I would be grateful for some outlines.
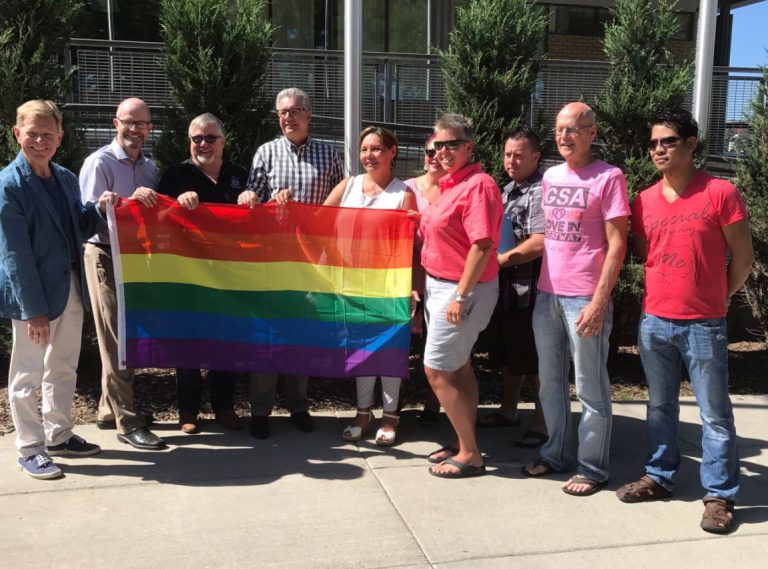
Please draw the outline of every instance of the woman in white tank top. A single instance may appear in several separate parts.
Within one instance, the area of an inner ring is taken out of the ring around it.
[[[360,134],[360,158],[365,174],[347,178],[336,186],[323,204],[329,206],[363,208],[417,210],[416,199],[412,191],[393,174],[394,162],[397,155],[397,137],[388,129],[377,127],[367,127]],[[351,425],[347,426],[342,433],[342,439],[349,441],[359,441],[373,426],[373,408],[376,376],[356,377],[357,395],[357,414]],[[399,395],[402,378],[382,376],[382,397],[384,410],[380,427],[376,434],[376,444],[380,446],[390,446],[394,444],[399,417],[398,413]]]

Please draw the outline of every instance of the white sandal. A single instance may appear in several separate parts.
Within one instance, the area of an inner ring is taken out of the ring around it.
[[[394,445],[396,438],[396,429],[391,431],[385,431],[379,427],[376,434],[375,442],[377,446],[390,446]],[[386,417],[392,419],[396,419],[399,424],[399,415],[385,412],[381,417]]]
[[[372,410],[363,411],[358,409],[356,414],[361,415],[368,416],[368,422],[362,427],[349,424],[342,432],[342,439],[349,442],[355,442],[361,440],[365,434],[369,432],[372,426],[373,413]]]

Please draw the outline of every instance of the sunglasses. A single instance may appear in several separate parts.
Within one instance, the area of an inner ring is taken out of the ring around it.
[[[204,141],[209,144],[213,144],[222,137],[218,135],[196,135],[189,138],[194,144],[199,145]]]
[[[657,139],[653,139],[649,140],[648,144],[648,148],[651,152],[655,151],[658,145],[661,145],[664,149],[668,149],[676,146],[681,139],[682,141],[682,136],[670,136]]]
[[[431,149],[425,149],[425,155],[429,158],[434,158],[436,155],[437,150],[433,148]]]
[[[444,149],[455,150],[468,141],[463,139],[452,139],[454,140],[440,141],[434,141],[434,147],[435,151],[440,151]]]

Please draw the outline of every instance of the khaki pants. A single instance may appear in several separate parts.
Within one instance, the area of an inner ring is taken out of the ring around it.
[[[50,338],[48,346],[42,347],[33,342],[27,334],[27,321],[12,320],[13,342],[8,380],[8,393],[13,422],[16,432],[16,444],[22,459],[45,451],[46,445],[53,446],[66,442],[72,435],[72,404],[76,386],[78,361],[80,352],[83,316],[83,309],[79,279],[72,271],[68,302],[62,314],[50,323]],[[42,394],[42,423],[38,412],[38,401],[36,391],[39,387]]]
[[[99,347],[102,369],[102,391],[98,411],[98,420],[105,421],[115,420],[118,433],[127,434],[147,425],[145,418],[133,410],[133,370],[119,370],[118,359],[118,310],[113,265],[110,246],[87,243],[85,247],[84,258],[86,276],[90,295]]]

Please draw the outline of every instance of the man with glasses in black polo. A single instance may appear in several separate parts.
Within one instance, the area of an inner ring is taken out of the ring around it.
[[[166,447],[165,443],[147,428],[148,417],[133,408],[133,370],[120,370],[118,359],[118,310],[112,257],[108,232],[104,230],[89,240],[85,247],[84,260],[88,288],[92,304],[102,366],[102,391],[97,418],[97,426],[101,429],[117,429],[117,439],[140,449],[158,450]],[[130,98],[120,103],[113,121],[117,133],[113,141],[87,157],[80,172],[79,181],[83,203],[97,202],[104,191],[111,191],[125,198],[135,198],[151,206],[156,198],[157,172],[155,165],[142,153],[142,148],[152,129],[150,109],[142,99]]]
[[[304,91],[296,88],[282,90],[276,97],[276,111],[283,136],[260,146],[254,157],[246,191],[239,196],[239,203],[253,207],[257,204],[272,200],[282,204],[292,201],[321,205],[330,192],[344,177],[343,164],[335,148],[310,136],[309,127],[312,116],[311,100]],[[273,407],[276,393],[277,374],[253,374],[251,386],[251,406],[252,410],[251,433],[256,438],[265,439],[270,436],[268,417]],[[287,376],[283,377],[285,385],[286,406],[291,413],[291,419],[298,429],[309,433],[315,428],[308,412],[307,376]]]

